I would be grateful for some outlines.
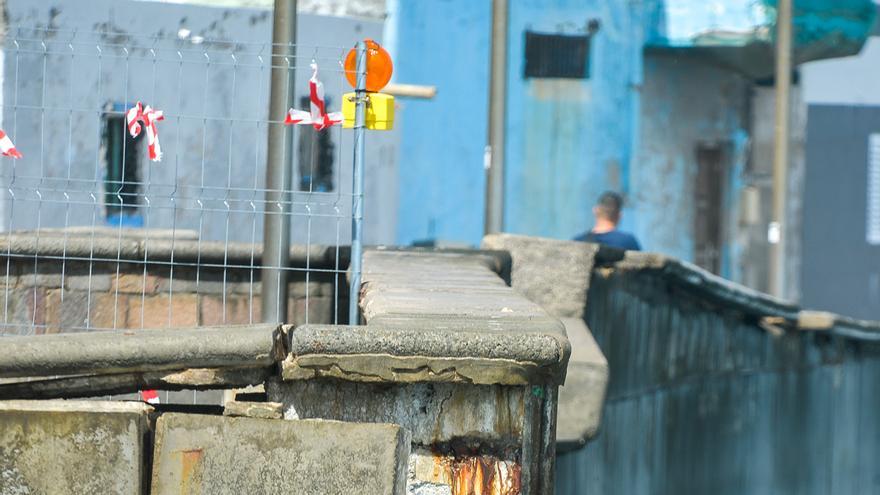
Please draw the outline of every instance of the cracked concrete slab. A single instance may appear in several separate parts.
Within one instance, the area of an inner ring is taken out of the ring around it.
[[[145,492],[147,458],[144,443],[151,426],[150,416],[153,410],[150,406],[135,402],[77,401],[0,401],[0,495],[32,493],[105,493],[139,495]]]
[[[152,495],[209,493],[219,495],[304,493],[308,494],[347,495],[353,493],[403,495],[405,491],[410,442],[407,431],[393,424],[362,424],[316,420],[296,421],[188,414],[165,413],[157,422],[152,485]]]

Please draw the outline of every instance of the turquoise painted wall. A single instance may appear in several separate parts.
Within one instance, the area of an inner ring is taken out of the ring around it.
[[[439,91],[433,100],[397,99],[400,106],[398,125],[400,129],[398,243],[406,245],[416,240],[434,238],[449,242],[477,244],[482,237],[485,184],[483,158],[487,132],[489,33],[491,22],[491,3],[486,0],[389,0],[385,38],[395,62],[394,80],[411,84],[435,85]]]
[[[504,227],[507,231],[568,239],[590,226],[590,206],[605,188],[628,190],[628,167],[637,142],[638,98],[646,7],[631,9],[628,2],[613,0],[519,0],[510,2],[506,194]],[[390,0],[385,39],[395,58],[395,81],[435,85],[439,96],[429,101],[401,100],[400,198],[398,242],[405,245],[422,238],[478,244],[482,236],[485,186],[483,156],[486,139],[491,2],[487,0]],[[583,33],[589,19],[598,19],[602,27],[593,39],[590,80],[526,80],[523,76],[524,33],[527,29],[551,33]]]
[[[737,157],[732,169],[742,170],[748,134],[741,107],[749,100],[737,77],[734,71],[716,70],[689,73],[645,68],[645,46],[680,46],[704,30],[766,26],[775,14],[772,1],[620,0],[510,0],[508,60],[508,99],[504,229],[509,232],[567,239],[592,226],[591,205],[604,189],[622,190],[631,203],[624,213],[622,229],[635,231],[647,249],[692,259],[692,176],[695,159],[693,142],[703,133],[730,142]],[[477,245],[482,237],[485,183],[483,161],[486,139],[491,0],[389,0],[385,39],[394,56],[397,82],[436,85],[439,92],[435,100],[400,100],[400,199],[397,241],[402,244],[425,238]],[[530,79],[523,78],[525,30],[582,35],[590,19],[599,20],[600,28],[591,40],[589,80]],[[846,0],[842,10],[821,29],[811,31],[813,39],[833,40],[837,35],[851,41],[852,24],[871,24],[871,0]],[[661,97],[675,96],[675,113],[644,111],[646,83],[657,83],[656,77],[670,79]],[[737,207],[738,172],[732,172],[728,205],[733,212]],[[687,85],[694,85],[694,95],[725,91],[709,105],[691,98]],[[796,0],[796,14],[808,15],[820,0]],[[692,140],[669,143],[657,138],[669,129]],[[813,45],[799,48],[805,56],[836,56]],[[725,246],[725,272],[729,274],[737,246]],[[759,62],[772,68],[771,59]]]
[[[505,229],[510,232],[558,238],[570,238],[592,226],[591,207],[603,190],[612,189],[630,193],[629,171],[637,136],[644,30],[640,6],[616,0],[524,0],[511,3],[510,26],[508,97],[508,135],[506,164]],[[598,19],[600,30],[591,38],[590,79],[524,79],[524,31],[529,30],[551,33],[583,34],[589,19]],[[624,214],[624,229],[632,224],[632,215]]]

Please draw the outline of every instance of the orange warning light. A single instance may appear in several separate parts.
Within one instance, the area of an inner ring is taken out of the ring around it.
[[[387,85],[391,78],[393,70],[393,66],[391,58],[387,51],[374,41],[370,39],[365,40],[367,50],[366,57],[366,90],[369,92],[378,92]],[[356,62],[357,54],[354,48],[347,55],[345,62],[345,74],[348,81],[352,87],[356,87]]]

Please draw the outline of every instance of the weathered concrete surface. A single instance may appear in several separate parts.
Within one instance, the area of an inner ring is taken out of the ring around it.
[[[171,390],[201,390],[226,389],[261,384],[276,371],[273,367],[226,368],[208,368],[188,369],[180,371],[162,371],[93,375],[67,376],[38,379],[31,378],[7,379],[0,379],[0,400],[19,399],[47,399],[93,397],[131,393],[148,389]]]
[[[276,402],[259,402],[237,401],[229,401],[225,403],[223,414],[225,416],[247,417],[265,419],[283,419],[283,404]]]
[[[509,234],[492,234],[484,237],[481,247],[509,251],[512,259],[511,276],[511,286],[530,300],[538,304],[550,314],[559,317],[584,318],[590,276],[594,263],[595,256],[601,247],[597,244],[556,240]]]
[[[410,442],[406,431],[396,425],[380,424],[358,424],[329,421],[290,421],[167,413],[157,420],[152,488],[151,495],[206,494],[224,495],[301,493],[306,494],[348,495],[356,493],[404,495]]]
[[[559,399],[557,411],[557,429],[556,433],[557,449],[560,453],[580,448],[597,435],[601,421],[602,412],[609,376],[608,363],[584,321],[579,318],[563,318],[572,347],[572,354],[569,365],[566,383],[559,388]]]
[[[120,494],[143,495],[146,464],[144,440],[150,429],[150,414],[153,408],[141,403],[74,401],[2,401],[0,405],[0,495],[69,493],[76,494]]]
[[[559,380],[556,374],[563,349],[556,333],[561,326],[558,321],[544,318],[540,321],[506,325],[512,333],[482,332],[480,322],[437,320],[415,318],[356,327],[344,327],[325,325],[309,325],[286,329],[290,354],[282,364],[282,376],[290,381],[322,377],[332,377],[365,382],[453,382],[518,385]],[[548,333],[517,334],[516,328]]]
[[[454,495],[461,494],[516,495],[522,493],[522,471],[518,459],[509,451],[475,456],[452,452],[438,452],[426,449],[418,449],[410,456],[408,494],[413,495]]]
[[[559,457],[557,494],[708,493],[718,495],[753,493],[790,493],[816,495],[879,492],[880,464],[864,461],[880,457],[880,430],[875,411],[880,407],[877,378],[880,374],[880,323],[859,322],[832,315],[803,314],[799,308],[716,277],[692,265],[657,255],[628,252],[621,262],[600,263],[591,280],[587,321],[609,361],[611,376],[602,422],[602,432],[592,445]],[[769,334],[760,323],[773,321],[780,334]]]
[[[270,366],[283,355],[279,328],[274,325],[251,325],[188,329],[135,330],[104,332],[92,332],[4,338],[0,351],[0,377],[19,377],[170,370],[182,370],[191,368],[246,367]]]
[[[608,380],[608,363],[584,321],[588,293],[592,272],[597,258],[615,259],[622,257],[620,252],[603,248],[595,244],[504,234],[495,234],[484,237],[483,248],[508,250],[512,259],[511,282],[513,288],[541,306],[551,314],[562,319],[572,350],[565,384],[559,391],[557,430],[557,449],[562,452],[581,447],[597,434]]]
[[[284,403],[284,418],[289,419],[305,419],[318,418],[354,422],[366,422],[399,424],[410,432],[414,444],[429,446],[467,437],[502,445],[519,445],[523,430],[526,413],[524,396],[528,388],[496,385],[467,385],[448,383],[407,383],[379,386],[373,384],[331,379],[287,381],[272,380],[267,383],[267,392],[270,400]]]
[[[262,243],[254,243],[199,240],[197,232],[189,230],[147,229],[119,229],[107,227],[72,227],[64,229],[41,229],[37,231],[16,231],[0,236],[0,255],[61,256],[94,259],[120,260],[125,262],[166,261],[172,258],[177,262],[196,261],[203,263],[240,263],[260,265],[262,254]],[[308,263],[311,268],[344,266],[348,264],[350,250],[333,246],[311,245],[295,245],[290,248],[289,262],[294,266],[301,266]]]
[[[437,374],[438,369],[455,370],[464,382],[485,383],[562,382],[570,349],[562,324],[538,306],[509,288],[493,269],[497,260],[494,256],[480,254],[434,253],[374,250],[365,253],[360,303],[368,327],[358,334],[340,333],[332,342],[332,354],[372,354],[416,358],[406,369],[431,369],[430,373],[418,375],[418,381]],[[298,330],[291,334],[291,347],[302,347],[305,352],[293,352],[297,356],[307,353],[331,354],[318,348],[329,335],[329,329],[314,328],[297,335]],[[488,374],[482,375],[478,369],[459,370],[453,361],[458,358],[487,363],[494,360],[491,366],[480,366]],[[504,365],[510,366],[510,376],[521,377],[508,382],[502,378]],[[404,359],[394,359],[388,363],[401,364]],[[445,364],[439,358],[449,358]]]

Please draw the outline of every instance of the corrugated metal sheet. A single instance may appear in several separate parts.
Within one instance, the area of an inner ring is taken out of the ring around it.
[[[880,407],[880,344],[840,336],[846,329],[836,332],[790,331],[777,339],[758,327],[758,318],[767,311],[766,301],[756,300],[753,308],[741,296],[736,305],[668,273],[665,269],[596,269],[588,297],[588,323],[608,359],[611,377],[600,436],[583,450],[558,457],[557,494],[593,494],[853,494],[880,493],[880,422],[875,418]],[[868,339],[873,332],[861,332]]]

